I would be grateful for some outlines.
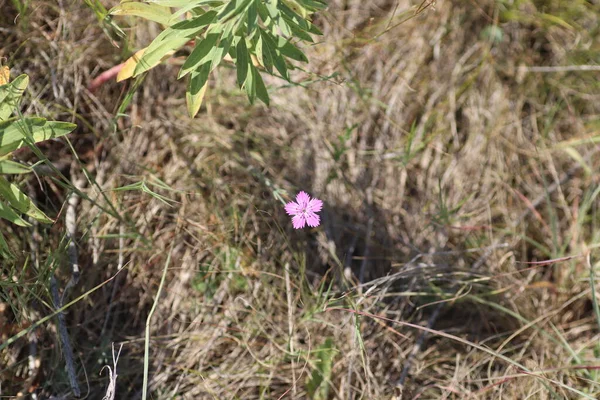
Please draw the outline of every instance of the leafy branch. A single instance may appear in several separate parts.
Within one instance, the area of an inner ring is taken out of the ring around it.
[[[291,61],[308,62],[307,56],[296,46],[300,42],[313,42],[311,34],[323,34],[311,23],[311,14],[328,6],[321,0],[240,0],[220,1],[198,0],[149,0],[145,2],[126,1],[110,10],[110,15],[126,15],[139,17],[162,24],[165,28],[146,48],[140,50],[127,61],[117,77],[118,81],[141,75],[170,57],[187,44],[192,43],[194,47],[179,71],[178,79],[188,76],[186,95],[188,113],[193,118],[198,112],[205,94],[210,73],[225,60],[230,61],[235,65],[238,85],[245,90],[251,104],[257,98],[269,105],[269,96],[260,72],[264,71],[290,82],[289,70],[294,68]]]

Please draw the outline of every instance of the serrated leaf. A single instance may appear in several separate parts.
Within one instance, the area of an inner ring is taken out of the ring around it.
[[[185,76],[192,71],[198,69],[198,67],[206,62],[209,58],[209,53],[214,49],[217,42],[221,35],[220,33],[208,33],[206,37],[199,42],[197,42],[195,47],[182,66],[178,76],[178,79]]]
[[[23,74],[16,78],[11,82],[4,85],[0,86],[0,121],[6,121],[11,115],[13,111],[17,108],[19,101],[28,85],[29,79],[27,75]]]
[[[14,209],[42,223],[51,223],[54,221],[46,216],[42,211],[38,209],[28,196],[23,193],[15,184],[9,182],[4,178],[0,176],[0,197],[4,198],[10,205]]]
[[[168,26],[170,23],[172,16],[169,7],[163,6],[156,4],[152,4],[130,1],[128,2],[124,2],[113,8],[109,11],[109,15],[115,15],[136,16]]]
[[[47,121],[42,118],[23,118],[19,119],[14,119],[0,122],[0,157],[28,144],[27,138],[31,138],[35,143],[53,138],[57,138],[65,135],[71,132],[76,128],[75,124],[65,122]]]
[[[197,17],[177,23],[166,29],[154,39],[154,41],[150,44],[137,64],[134,70],[133,76],[137,76],[145,72],[159,64],[164,57],[183,46],[191,39],[197,36],[206,26],[211,24],[215,20],[216,14],[214,10]]]
[[[236,51],[236,59],[237,77],[237,81],[240,88],[242,87],[245,81],[248,74],[248,70],[249,58],[248,51],[245,40],[243,37],[239,41]]]
[[[31,172],[31,167],[12,161],[8,160],[0,160],[0,174],[23,174]]]
[[[19,226],[25,227],[32,226],[28,222],[24,220],[14,211],[2,200],[0,198],[0,218],[7,220]]]
[[[209,77],[211,63],[207,62],[197,70],[192,72],[186,95],[186,100],[188,113],[191,118],[195,117],[199,111],[207,88],[208,80],[208,75]]]

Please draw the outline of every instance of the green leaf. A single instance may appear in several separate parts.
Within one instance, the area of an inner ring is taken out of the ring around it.
[[[310,11],[315,11],[322,10],[326,8],[327,8],[327,4],[325,1],[319,0],[298,0],[298,4],[299,3],[304,7]]]
[[[237,81],[240,88],[242,87],[245,81],[248,74],[249,55],[245,39],[241,37],[237,46],[236,53]]]
[[[71,132],[76,128],[75,124],[63,122],[47,121],[42,118],[23,118],[19,119],[13,119],[0,122],[0,157],[28,144],[30,139],[35,143],[53,138],[57,138],[65,135]]]
[[[14,211],[6,204],[0,199],[0,218],[5,219],[19,226],[27,227],[32,225],[24,220]]]
[[[218,15],[218,19],[223,22],[233,18],[243,13],[248,7],[253,0],[231,0],[222,12]]]
[[[211,66],[210,71],[214,70],[220,63],[223,59],[225,55],[229,52],[230,46],[231,46],[232,38],[228,37],[223,37],[220,42],[218,46],[215,48],[214,52],[211,52]]]
[[[253,2],[248,9],[247,16],[247,33],[249,37],[253,34],[258,25],[258,14],[257,9],[256,2]]]
[[[265,63],[263,56],[263,43],[262,38],[259,34],[255,46],[255,50],[254,52],[259,64],[264,67],[266,68]]]
[[[188,57],[181,68],[179,74],[178,79],[186,75],[192,71],[197,69],[200,65],[205,63],[209,58],[209,54],[214,49],[217,42],[221,35],[220,33],[208,33],[206,37],[198,43],[192,52]]]
[[[285,15],[284,18],[290,27],[290,28],[292,32],[293,36],[311,43],[315,43],[310,34],[308,33],[297,24],[287,17]]]
[[[279,15],[278,4],[278,0],[266,0],[265,4],[269,14],[271,18],[275,19]]]
[[[197,70],[192,72],[187,91],[186,92],[186,100],[188,113],[191,118],[195,117],[199,111],[206,91],[208,78],[210,71],[211,63],[207,62]]]
[[[269,106],[270,102],[268,93],[263,80],[261,76],[259,71],[252,64],[250,67],[252,71],[255,84],[256,88],[256,96],[268,106]]]
[[[10,249],[6,240],[1,231],[0,234],[0,256],[5,259],[12,259],[15,257],[14,256],[10,250]]]
[[[12,161],[8,160],[0,160],[0,174],[23,174],[31,172],[31,167]]]
[[[289,37],[292,35],[291,29],[290,28],[283,18],[282,18],[278,16],[276,24],[279,29],[284,36]]]
[[[264,48],[263,55],[268,52],[268,56],[272,61],[276,68],[284,79],[290,80],[286,64],[284,59],[281,55],[273,38],[270,33],[261,30],[261,35],[263,39],[264,43]]]
[[[42,211],[38,209],[28,196],[23,193],[15,184],[9,182],[4,178],[0,176],[0,196],[4,198],[14,209],[33,218],[42,223],[51,223],[54,221],[46,216]]]
[[[250,65],[245,82],[245,87],[248,98],[251,104],[253,104],[255,100],[256,96],[256,86],[254,78],[253,67],[254,66]]]
[[[119,15],[136,16],[165,25],[170,25],[171,18],[172,16],[169,7],[163,6],[157,4],[128,1],[129,2],[124,2],[113,8],[109,12],[110,15]]]
[[[195,37],[208,25],[215,21],[216,15],[216,11],[211,11],[197,17],[177,23],[166,29],[156,37],[146,50],[136,66],[133,76],[136,76],[154,67],[168,54],[178,49]]]
[[[304,53],[291,43],[284,38],[280,37],[278,40],[278,44],[279,50],[283,55],[292,59],[303,62],[308,62],[308,60]]]
[[[20,99],[29,82],[28,75],[22,74],[9,83],[4,85],[0,86],[0,121],[6,121],[17,107]]]

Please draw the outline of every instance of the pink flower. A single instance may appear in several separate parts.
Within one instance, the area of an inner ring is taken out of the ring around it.
[[[316,213],[322,210],[323,202],[317,198],[311,199],[309,195],[303,191],[300,191],[296,197],[296,202],[290,202],[285,205],[285,209],[288,215],[293,215],[292,222],[294,229],[300,229],[307,225],[311,227],[317,227],[320,223],[320,218]]]

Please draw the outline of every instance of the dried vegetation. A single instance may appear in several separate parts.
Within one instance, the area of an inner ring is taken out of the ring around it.
[[[600,4],[595,0],[439,1],[434,5],[407,0],[334,1],[316,21],[325,34],[307,53],[312,63],[295,73],[296,87],[268,78],[272,107],[248,106],[244,95],[235,89],[233,72],[223,68],[211,84],[202,112],[194,121],[186,117],[182,83],[176,81],[177,67],[170,63],[149,73],[121,118],[114,117],[129,86],[110,82],[92,94],[86,87],[93,78],[154,38],[157,27],[132,20],[132,41],[114,47],[92,11],[83,2],[34,0],[18,11],[19,2],[0,1],[0,57],[7,57],[13,75],[28,73],[32,81],[25,110],[80,125],[70,139],[45,143],[41,150],[84,194],[77,209],[80,278],[66,302],[84,295],[65,312],[82,393],[100,400],[110,382],[104,365],[113,365],[111,342],[124,343],[117,367],[116,398],[138,398],[142,391],[145,325],[168,253],[171,257],[165,285],[151,323],[149,390],[153,398],[222,399],[334,398],[339,399],[452,399],[599,398],[598,358],[599,329],[589,272],[597,265],[600,109],[599,70],[578,67],[600,63]],[[0,333],[1,343],[52,312],[49,278],[54,271],[63,288],[70,277],[63,206],[72,187],[41,169],[27,184],[42,208],[58,219],[51,228],[18,229],[0,222],[19,258],[1,268]],[[70,398],[71,390],[58,334],[51,319],[0,352],[1,395]],[[322,228],[294,232],[276,196],[290,196],[301,188],[326,201]],[[139,182],[168,201],[139,189],[114,191]],[[574,256],[552,264],[523,263]],[[23,151],[16,158],[34,162],[33,155]]]

